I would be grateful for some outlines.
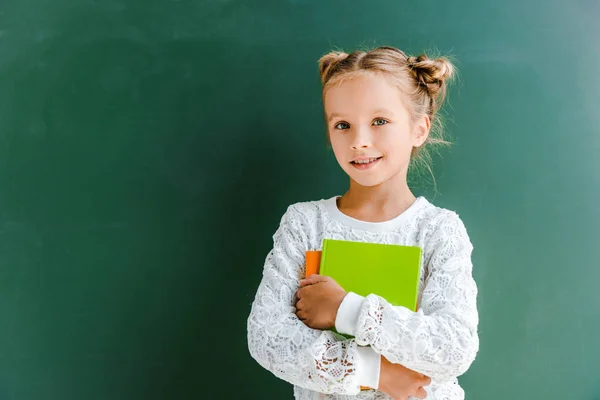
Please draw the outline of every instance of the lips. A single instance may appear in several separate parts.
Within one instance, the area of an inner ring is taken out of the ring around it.
[[[379,163],[382,158],[383,157],[375,157],[373,158],[361,158],[350,162],[350,163],[355,169],[362,170],[366,170],[374,167]]]

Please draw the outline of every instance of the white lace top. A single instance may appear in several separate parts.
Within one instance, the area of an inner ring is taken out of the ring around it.
[[[455,379],[467,370],[475,358],[479,345],[477,330],[478,316],[476,305],[477,287],[472,277],[471,244],[464,225],[456,213],[433,205],[421,196],[407,210],[394,219],[376,223],[360,221],[344,214],[339,210],[334,197],[329,199],[295,204],[288,207],[273,238],[274,246],[266,258],[262,280],[258,288],[247,323],[249,351],[258,363],[278,377],[294,385],[295,398],[303,400],[324,399],[390,399],[378,390],[360,390],[361,386],[378,387],[381,354],[389,360],[429,376],[433,381],[426,389],[429,400],[464,400],[464,392]],[[294,297],[305,272],[305,250],[321,250],[323,238],[419,246],[423,249],[418,312],[392,306],[384,299],[375,295],[363,297],[350,293],[339,308],[336,321],[336,331],[355,337],[349,340],[330,331],[322,331],[309,328],[295,316]]]

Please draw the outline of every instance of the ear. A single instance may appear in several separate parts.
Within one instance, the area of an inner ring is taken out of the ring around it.
[[[430,131],[431,126],[431,122],[430,117],[426,115],[418,120],[414,126],[413,137],[413,147],[417,148],[423,145],[427,139]]]

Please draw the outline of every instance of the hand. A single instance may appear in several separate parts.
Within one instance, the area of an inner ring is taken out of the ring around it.
[[[300,288],[296,294],[296,314],[309,328],[324,330],[334,327],[338,309],[347,293],[337,282],[331,278],[318,275],[313,275],[300,281]]]
[[[379,390],[396,400],[406,400],[411,396],[421,399],[425,399],[427,394],[423,387],[429,385],[431,381],[430,378],[417,372],[411,370],[399,364],[393,364],[382,356],[380,373]]]

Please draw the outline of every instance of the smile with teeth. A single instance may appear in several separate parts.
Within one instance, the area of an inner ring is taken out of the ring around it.
[[[380,159],[382,157],[377,157],[373,158],[359,160],[351,161],[352,164],[369,164]]]

